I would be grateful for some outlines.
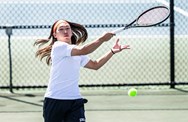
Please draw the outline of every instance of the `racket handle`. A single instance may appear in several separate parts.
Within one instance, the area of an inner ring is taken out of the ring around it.
[[[122,28],[117,29],[113,31],[112,32],[112,33],[116,34],[121,32],[126,29],[124,28],[126,27],[122,27]]]

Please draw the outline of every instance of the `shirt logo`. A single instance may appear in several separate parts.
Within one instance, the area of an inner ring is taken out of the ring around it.
[[[80,118],[80,122],[85,122],[85,118]]]

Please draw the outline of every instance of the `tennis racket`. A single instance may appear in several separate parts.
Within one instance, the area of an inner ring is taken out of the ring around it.
[[[141,14],[140,15],[139,17],[129,24],[123,27],[116,30],[112,31],[112,33],[116,34],[121,32],[125,30],[130,28],[143,27],[149,27],[157,25],[163,22],[168,19],[170,15],[170,11],[167,7],[163,6],[155,6],[157,7],[153,7],[145,11]]]

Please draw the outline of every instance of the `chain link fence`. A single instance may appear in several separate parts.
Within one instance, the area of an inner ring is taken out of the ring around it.
[[[97,1],[75,0],[64,2],[56,0],[54,1],[39,2],[34,0],[29,2],[20,1],[4,2],[0,4],[1,25],[0,32],[1,35],[0,40],[1,41],[0,48],[0,88],[25,88],[46,87],[49,77],[50,68],[49,66],[35,58],[35,53],[37,48],[33,46],[36,39],[47,38],[50,33],[50,26],[57,20],[64,19],[84,25],[88,31],[89,37],[86,43],[87,43],[95,39],[105,31],[110,31],[130,22],[146,9],[159,5],[164,5],[164,0],[141,0],[133,1],[129,0],[125,1],[121,0],[117,1],[109,0]],[[159,26],[155,27],[136,29],[130,29],[123,32],[112,39],[111,41],[104,44],[92,54],[89,54],[89,57],[94,60],[100,57],[112,47],[118,37],[121,43],[130,45],[131,49],[123,52],[116,55],[103,67],[97,71],[85,69],[81,69],[80,84],[81,87],[99,86],[125,86],[136,85],[140,86],[163,85],[171,85],[171,78],[170,35],[170,20],[167,20],[165,23]],[[179,8],[174,11],[175,39],[175,84],[188,85],[188,64],[187,66],[188,58],[187,50],[186,46],[188,42],[188,33],[187,28],[188,26],[187,15],[181,12],[187,12],[188,10],[187,0],[174,0],[174,7]],[[11,28],[12,34],[6,32],[7,28]],[[170,4],[170,0],[165,0],[166,3]],[[11,59],[12,65],[9,64]],[[11,58],[9,56],[11,50]]]

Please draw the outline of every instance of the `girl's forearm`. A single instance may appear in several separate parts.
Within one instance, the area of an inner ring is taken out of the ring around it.
[[[94,41],[84,45],[84,46],[81,47],[81,51],[82,49],[85,55],[91,53],[97,49],[104,41],[99,38]]]
[[[103,42],[108,41],[115,35],[112,33],[106,33],[104,34],[100,37],[94,41],[90,43],[83,45],[85,46],[79,47],[78,46],[74,48],[73,49],[71,53],[72,56],[77,55],[86,55],[93,52],[94,51],[103,43]]]
[[[107,53],[98,59],[96,60],[96,64],[95,68],[96,70],[100,68],[109,61],[109,60],[114,54],[110,51],[107,52]]]

